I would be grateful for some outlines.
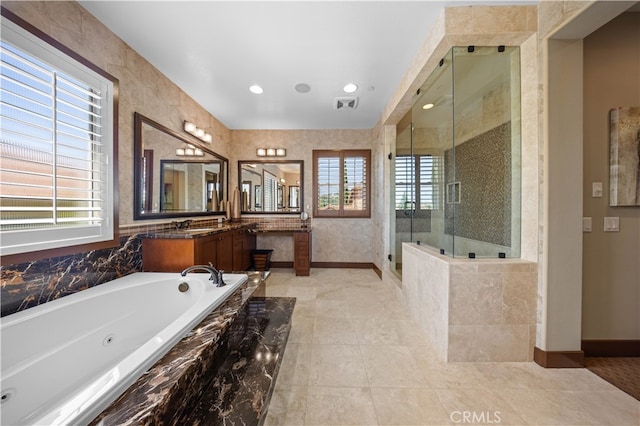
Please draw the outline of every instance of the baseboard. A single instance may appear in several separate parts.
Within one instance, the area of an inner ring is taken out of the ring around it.
[[[270,267],[275,268],[289,268],[289,269],[294,267],[294,263],[291,261],[292,262],[280,261],[271,261],[270,263]]]
[[[363,269],[372,269],[377,274],[380,279],[382,279],[382,272],[374,263],[358,262],[312,262],[311,265],[312,268],[340,268]],[[270,267],[275,268],[294,268],[293,262],[281,261],[270,261]]]
[[[382,278],[382,271],[374,264],[373,263],[372,267],[374,271],[378,276],[381,280]]]
[[[545,351],[534,346],[534,362],[546,368],[584,368],[584,351]]]
[[[640,340],[582,340],[581,348],[585,355],[591,357],[640,357]]]
[[[374,269],[374,263],[358,262],[312,262],[311,265],[312,268],[341,268],[362,269]]]

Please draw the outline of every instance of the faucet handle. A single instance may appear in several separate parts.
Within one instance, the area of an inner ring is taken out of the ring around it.
[[[223,275],[224,271],[222,270],[218,270],[217,277],[217,286],[220,287],[225,286],[226,284],[223,280]]]

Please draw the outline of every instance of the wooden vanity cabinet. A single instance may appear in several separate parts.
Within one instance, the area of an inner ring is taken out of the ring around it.
[[[310,276],[311,252],[311,232],[296,232],[294,235],[294,267],[296,276]]]
[[[180,272],[191,265],[202,264],[207,265],[210,261],[214,268],[228,272],[248,270],[250,266],[251,250],[251,237],[253,241],[253,245],[255,249],[255,235],[241,229],[190,238],[142,238],[142,247],[143,270],[150,272]]]

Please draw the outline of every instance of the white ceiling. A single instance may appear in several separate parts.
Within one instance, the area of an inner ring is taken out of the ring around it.
[[[230,129],[356,129],[373,127],[444,6],[538,3],[534,1],[451,1],[257,1],[79,1],[85,8]],[[335,97],[357,96],[359,101],[356,110],[334,110]],[[342,89],[350,81],[360,86],[353,95],[345,94]],[[311,86],[309,93],[298,93],[293,87],[301,82]],[[251,94],[248,89],[251,84],[259,84],[265,91],[260,95]]]

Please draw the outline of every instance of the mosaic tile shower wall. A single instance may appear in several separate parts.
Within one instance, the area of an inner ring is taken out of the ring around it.
[[[454,174],[454,151],[449,149],[445,153],[445,172],[447,185],[458,181],[456,200],[452,199],[453,195],[448,190],[445,206],[445,233],[456,236],[503,246],[511,246],[511,166],[511,122],[506,122],[455,147],[455,178]]]

